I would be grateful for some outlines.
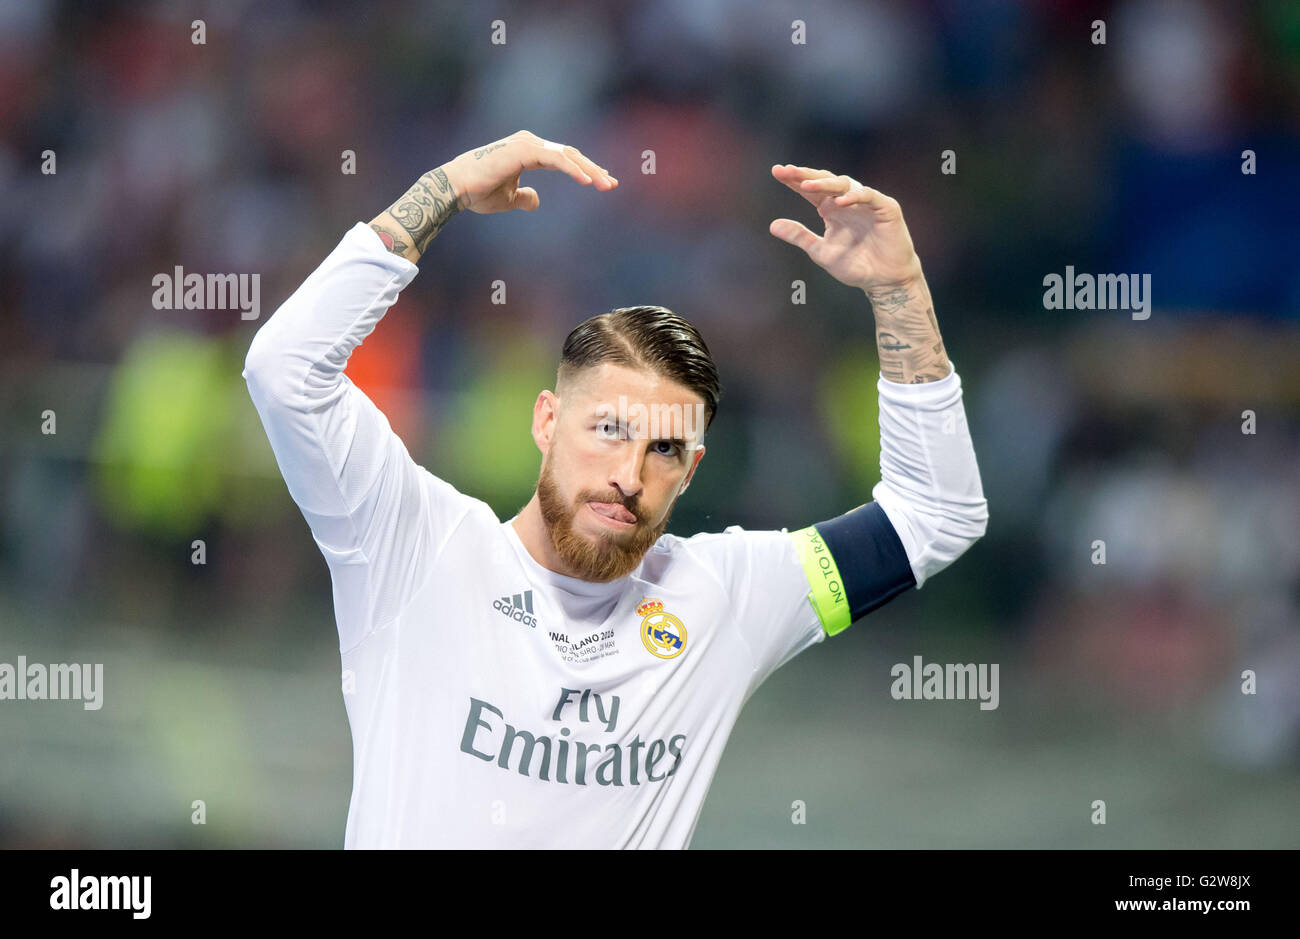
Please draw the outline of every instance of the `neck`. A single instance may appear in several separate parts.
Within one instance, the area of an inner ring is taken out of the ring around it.
[[[538,496],[535,492],[530,500],[513,521],[512,524],[522,543],[532,558],[543,567],[553,572],[572,577],[579,577],[578,573],[563,561],[555,550],[541,512]]]

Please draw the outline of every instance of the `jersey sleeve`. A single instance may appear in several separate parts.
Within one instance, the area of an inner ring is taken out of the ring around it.
[[[739,526],[732,526],[720,533],[699,534],[687,540],[694,549],[703,552],[722,583],[730,604],[728,616],[751,658],[753,673],[749,689],[751,693],[770,675],[801,652],[825,638],[819,617],[811,603],[809,585],[799,560],[794,540],[783,530],[746,531]]]
[[[881,481],[873,488],[873,502],[793,534],[810,590],[812,603],[827,634],[833,635],[912,586],[919,589],[930,577],[947,567],[985,533],[988,514],[978,467],[965,418],[960,377],[952,366],[948,375],[939,381],[910,385],[879,378],[881,449]]]
[[[932,576],[949,565],[985,533],[988,512],[964,412],[960,379],[953,367],[942,381],[907,386],[880,378],[881,480],[873,490],[873,500],[839,516],[796,531],[746,531],[735,525],[718,534],[698,535],[688,541],[706,556],[731,598],[731,618],[750,653],[755,671],[750,691],[792,657],[912,588],[921,586]]]
[[[962,380],[950,362],[950,373],[942,380],[911,385],[887,381],[882,375],[878,380],[881,451],[881,480],[872,490],[873,499],[880,505],[903,544],[919,590],[934,575],[950,565],[986,533],[988,518],[987,504],[964,410]]]
[[[418,271],[416,264],[386,250],[375,231],[360,222],[347,233],[337,247],[256,333],[247,354],[243,374],[285,481],[331,571],[340,649],[346,651],[397,616],[427,575],[447,537],[474,502],[416,464],[377,406],[343,373],[351,353],[373,329]]]

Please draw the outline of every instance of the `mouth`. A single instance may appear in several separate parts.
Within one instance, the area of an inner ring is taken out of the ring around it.
[[[587,506],[600,522],[617,530],[627,530],[635,527],[637,520],[635,516],[619,503],[587,502]]]

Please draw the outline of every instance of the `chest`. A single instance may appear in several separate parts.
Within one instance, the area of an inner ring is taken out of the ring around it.
[[[531,577],[513,555],[487,546],[481,553],[461,552],[445,560],[401,622],[398,662],[403,689],[436,686],[444,706],[464,709],[481,700],[502,713],[572,731],[617,736],[638,724],[672,722],[700,695],[726,697],[726,689],[745,679],[748,662],[728,614],[726,597],[707,578],[686,576],[653,583],[630,577],[619,589],[595,595],[576,595]]]

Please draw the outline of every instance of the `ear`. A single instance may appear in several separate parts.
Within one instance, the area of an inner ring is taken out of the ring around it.
[[[558,418],[558,411],[559,399],[551,390],[543,390],[539,394],[534,406],[534,410],[532,426],[532,435],[536,444],[543,455],[547,454],[552,443]]]
[[[678,496],[685,492],[693,478],[696,470],[703,458],[705,451],[705,447],[701,444],[695,452],[691,466],[678,492]]]

